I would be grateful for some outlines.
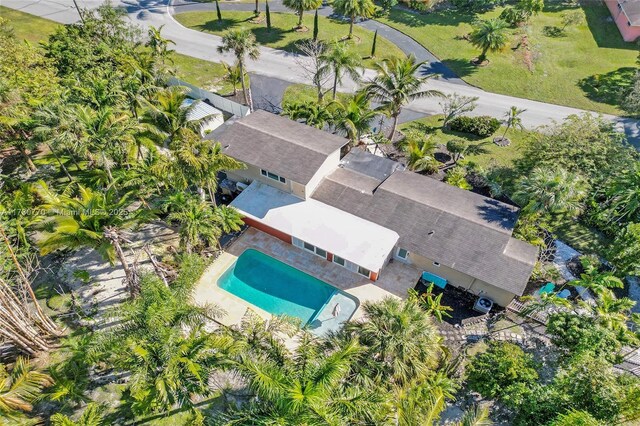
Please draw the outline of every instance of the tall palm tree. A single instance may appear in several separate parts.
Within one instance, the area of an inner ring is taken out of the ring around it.
[[[41,180],[34,188],[45,203],[41,206],[49,214],[42,225],[45,230],[51,227],[51,232],[45,231],[39,243],[41,256],[54,251],[84,247],[91,247],[112,263],[118,258],[124,270],[126,284],[132,298],[139,294],[138,277],[127,261],[122,245],[128,241],[122,232],[140,224],[152,217],[151,213],[144,208],[138,209],[134,212],[129,211],[131,193],[119,195],[112,189],[97,191],[78,185],[78,198],[65,194],[56,194]]]
[[[358,53],[351,49],[346,43],[339,42],[335,42],[322,54],[322,59],[334,75],[332,93],[333,99],[336,99],[337,88],[338,84],[342,84],[342,79],[345,74],[349,76],[357,83],[360,79],[362,70],[362,61]]]
[[[508,43],[508,23],[503,20],[498,18],[479,21],[474,27],[473,31],[469,34],[469,39],[472,45],[482,50],[477,62],[481,64],[486,60],[487,54],[489,51],[493,52],[501,50]]]
[[[520,117],[527,109],[520,109],[513,105],[505,115],[505,119],[506,125],[505,130],[502,136],[503,140],[510,128],[521,130],[525,129],[522,123],[522,118]]]
[[[0,415],[7,416],[10,420],[13,415],[17,414],[21,411],[31,411],[33,407],[31,403],[39,397],[42,390],[47,387],[53,384],[51,377],[32,368],[27,358],[19,357],[9,372],[6,365],[0,363]]]
[[[297,30],[303,28],[302,22],[304,10],[305,11],[313,10],[319,8],[322,4],[322,0],[283,0],[284,6],[295,11],[298,16]]]
[[[636,302],[628,297],[618,298],[616,297],[612,290],[604,289],[597,294],[595,304],[582,303],[582,306],[591,310],[596,317],[599,324],[608,329],[621,334],[627,334],[631,315],[631,309],[635,306]]]
[[[250,86],[246,87],[245,81],[246,67],[246,59],[256,60],[259,58],[260,52],[255,36],[247,30],[242,29],[231,30],[224,34],[222,38],[222,44],[217,49],[219,53],[233,52],[236,58],[238,66],[240,70],[241,80],[241,84],[245,100],[251,111],[253,111],[253,105]]]
[[[359,91],[347,101],[335,101],[330,104],[332,108],[332,122],[335,129],[345,133],[353,145],[360,140],[361,136],[371,130],[371,122],[377,117],[377,112],[370,108],[370,102],[366,93]]]
[[[492,426],[494,423],[490,420],[489,415],[489,410],[486,406],[476,405],[473,409],[466,411],[460,421],[456,422],[454,426]]]
[[[530,213],[540,212],[553,214],[566,212],[571,213],[579,212],[582,208],[582,200],[587,196],[587,185],[585,180],[579,175],[559,167],[551,169],[538,167],[533,169],[531,173],[517,182],[515,191],[511,197]]]
[[[224,170],[244,169],[245,165],[224,154],[219,143],[209,140],[203,140],[191,131],[179,133],[170,147],[171,151],[171,158],[166,164],[166,172],[171,178],[173,186],[178,189],[186,189],[191,185],[196,185],[203,201],[206,197],[205,189],[209,192],[211,203],[215,206],[215,192],[217,185],[217,178],[219,173]]]
[[[413,100],[425,97],[443,96],[441,92],[433,90],[422,90],[422,86],[430,77],[419,77],[416,72],[425,62],[417,62],[414,55],[404,58],[385,59],[381,62],[376,63],[374,67],[379,74],[365,85],[364,90],[372,99],[381,103],[383,108],[389,111],[393,121],[392,128],[388,138],[393,141],[401,111],[404,106]]]
[[[203,119],[193,120],[188,119],[189,114],[196,105],[195,101],[188,106],[184,106],[184,102],[188,99],[186,88],[181,86],[170,86],[155,93],[151,101],[146,100],[142,100],[143,110],[143,114],[141,121],[147,125],[147,129],[158,138],[160,142],[166,146],[170,145],[180,132],[186,130],[199,134],[202,125]]]
[[[375,13],[375,6],[372,0],[335,0],[333,3],[333,8],[336,13],[348,17],[350,20],[350,27],[348,37],[350,40],[353,36],[353,29],[356,18],[360,17],[368,19],[372,17]]]
[[[188,199],[185,205],[182,208],[168,215],[168,220],[177,222],[179,225],[179,232],[181,244],[185,247],[187,253],[192,253],[193,249],[203,245],[205,246],[218,245],[218,238],[223,234],[217,222],[217,218],[211,205],[202,201],[194,199]]]

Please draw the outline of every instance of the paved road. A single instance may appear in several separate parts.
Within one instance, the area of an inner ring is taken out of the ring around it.
[[[131,20],[143,27],[164,25],[163,30],[164,36],[175,41],[175,51],[198,58],[217,62],[222,61],[233,62],[232,56],[218,54],[216,48],[220,43],[220,37],[184,28],[172,18],[167,0],[118,0],[113,4],[125,7]],[[569,115],[582,113],[582,110],[487,92],[477,88],[441,80],[428,82],[430,88],[439,90],[446,94],[457,93],[468,96],[478,96],[478,106],[473,114],[481,115],[485,114],[500,117],[514,104],[527,110],[522,116],[523,124],[530,129],[562,120]],[[261,46],[260,60],[248,63],[248,70],[254,74],[294,83],[309,83],[300,72],[297,62],[301,59],[298,55]],[[9,7],[64,23],[76,22],[78,18],[71,0],[3,0],[3,6]],[[618,130],[625,131],[629,139],[636,147],[640,148],[640,123],[636,120],[605,116],[617,124]],[[410,110],[428,115],[440,112],[439,99],[419,99],[409,105]],[[103,0],[78,0],[82,6],[91,8],[101,4]],[[352,81],[346,79],[340,90],[353,91],[358,86]],[[369,78],[373,75],[373,71],[365,70],[364,77]]]
[[[393,28],[374,20],[361,20],[355,24],[371,31],[378,31],[379,35],[389,40],[407,55],[413,54],[420,61],[428,62],[421,70],[424,74],[438,74],[440,78],[448,82],[463,85],[469,85],[460,78],[427,49],[412,38]],[[180,0],[173,0],[172,5],[174,14],[178,13],[196,11],[215,11],[215,4]],[[219,7],[223,10],[245,11],[252,12],[255,8],[255,3],[249,3],[221,2]],[[291,12],[291,10],[285,7],[280,0],[271,0],[270,5],[271,12]],[[334,14],[332,7],[327,5],[319,7],[319,15],[341,19],[339,15]],[[264,5],[262,1],[260,8],[264,11]]]

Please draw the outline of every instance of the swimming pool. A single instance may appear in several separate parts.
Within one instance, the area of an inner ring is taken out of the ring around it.
[[[322,281],[265,254],[253,249],[248,249],[241,254],[236,261],[219,279],[217,283],[220,288],[274,315],[286,315],[298,318],[305,324],[311,323],[326,306],[335,294],[342,292]]]

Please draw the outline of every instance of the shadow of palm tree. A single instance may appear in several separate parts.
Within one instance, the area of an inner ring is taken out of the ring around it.
[[[588,98],[595,101],[618,106],[620,104],[626,90],[632,86],[634,78],[637,72],[636,67],[623,67],[605,74],[596,74],[579,80],[578,85],[585,93]]]
[[[243,21],[235,19],[224,18],[220,21],[214,20],[209,21],[204,24],[196,25],[194,28],[200,31],[213,32],[220,31],[224,31],[233,28]]]
[[[448,59],[443,61],[444,65],[452,70],[457,75],[462,78],[473,74],[477,72],[478,67],[471,63],[471,58],[457,58],[453,59]],[[439,67],[434,66],[434,69]]]

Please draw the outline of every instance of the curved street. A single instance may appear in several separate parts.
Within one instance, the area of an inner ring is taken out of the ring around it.
[[[197,10],[209,10],[212,5],[196,3],[178,3],[173,7],[168,0],[117,0],[112,4],[126,8],[130,20],[143,28],[163,26],[163,35],[176,43],[175,50],[180,53],[201,59],[217,62],[233,62],[234,58],[228,54],[219,54],[216,49],[221,41],[221,37],[185,28],[171,16],[178,11]],[[514,105],[527,110],[522,116],[524,126],[531,128],[560,121],[569,115],[583,113],[583,110],[488,92],[464,83],[439,62],[432,61],[429,71],[439,70],[444,73],[444,78],[428,81],[429,88],[438,90],[446,94],[457,93],[461,95],[479,97],[474,115],[489,115],[500,118]],[[262,46],[260,60],[248,62],[248,69],[254,75],[255,83],[264,87],[285,87],[289,83],[310,83],[300,72],[297,61],[301,56],[291,53]],[[3,0],[4,6],[63,23],[72,23],[78,21],[79,17],[71,2],[62,0]],[[416,54],[421,60],[431,53],[410,38],[376,21],[366,21],[358,24],[369,29],[378,28],[381,35],[396,43],[403,51]],[[422,116],[442,113],[438,99],[428,98],[413,101],[402,118],[404,121]],[[625,132],[633,145],[640,149],[640,125],[638,120],[607,115],[605,117],[615,123],[618,129]],[[78,0],[81,7],[94,8],[103,3],[103,0]],[[339,90],[353,92],[357,85],[348,78]],[[226,4],[225,7],[253,9],[253,4],[238,4]],[[364,79],[373,76],[373,70],[365,70]],[[323,14],[331,14],[330,8],[323,8]],[[277,7],[274,2],[272,11]]]

